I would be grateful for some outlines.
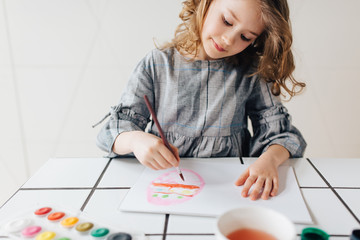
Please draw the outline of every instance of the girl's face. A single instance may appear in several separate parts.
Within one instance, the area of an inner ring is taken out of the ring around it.
[[[201,34],[202,46],[201,46],[198,58],[200,59],[207,60],[218,59],[235,55],[239,53],[249,46],[264,30],[264,25],[261,19],[261,14],[257,0],[213,0],[209,7],[203,26]]]

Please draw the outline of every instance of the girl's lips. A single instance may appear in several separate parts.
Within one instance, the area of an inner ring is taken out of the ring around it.
[[[222,46],[217,45],[217,43],[212,39],[213,42],[216,49],[221,52],[222,52],[226,50],[221,47]]]

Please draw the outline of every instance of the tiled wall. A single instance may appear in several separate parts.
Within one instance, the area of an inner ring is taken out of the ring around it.
[[[131,1],[111,0],[0,0],[0,106],[2,111],[0,121],[0,204],[5,200],[50,157],[97,157],[105,155],[93,143],[99,128],[92,129],[92,125],[102,118],[108,111],[110,106],[116,104],[131,72],[137,62],[154,47],[154,40],[161,43],[172,38],[175,26],[179,23],[178,14],[181,7],[181,0],[135,0]],[[286,104],[293,117],[293,122],[303,133],[309,145],[305,155],[313,157],[360,157],[360,130],[358,126],[360,118],[359,96],[360,82],[360,48],[358,44],[360,37],[360,29],[357,25],[360,20],[360,15],[356,14],[360,6],[360,0],[290,0],[294,37],[294,51],[297,67],[295,75],[297,79],[308,83],[306,91]]]

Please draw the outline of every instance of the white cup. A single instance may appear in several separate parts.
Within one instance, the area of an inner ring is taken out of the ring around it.
[[[228,211],[219,216],[216,222],[215,236],[217,240],[228,240],[227,236],[234,231],[247,228],[248,229],[260,230],[273,236],[278,240],[296,240],[296,230],[294,225],[287,217],[280,213],[271,209],[266,208],[262,207],[244,207],[242,208],[236,208]]]

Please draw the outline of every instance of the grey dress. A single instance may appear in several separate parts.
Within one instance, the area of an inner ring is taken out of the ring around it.
[[[301,134],[291,123],[291,119],[286,108],[282,104],[280,99],[271,94],[271,84],[260,79],[257,75],[249,77],[249,68],[245,69],[241,65],[236,67],[223,59],[215,60],[202,60],[190,61],[184,57],[174,47],[164,50],[154,49],[139,62],[129,80],[128,84],[121,97],[120,103],[112,108],[109,114],[110,118],[100,131],[97,137],[97,145],[112,157],[117,156],[112,150],[113,143],[118,135],[123,132],[137,130],[144,131],[150,121],[148,132],[159,136],[157,128],[150,119],[150,115],[142,96],[147,95],[156,113],[161,126],[169,142],[178,148],[180,157],[233,157],[238,155],[256,157],[266,150],[271,144],[278,144],[284,146],[289,152],[292,157],[302,157],[307,145]],[[248,116],[252,122],[253,134],[248,131]]]

